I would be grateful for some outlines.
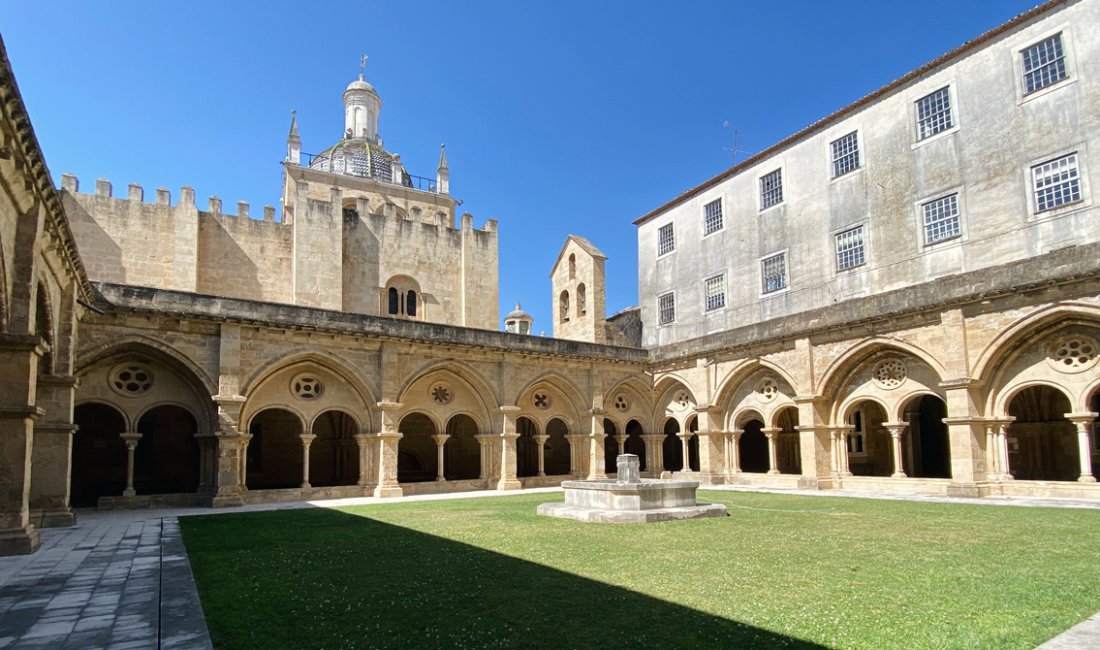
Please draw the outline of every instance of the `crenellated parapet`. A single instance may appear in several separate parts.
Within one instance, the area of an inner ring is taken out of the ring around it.
[[[100,200],[109,199],[132,210],[135,205],[140,205],[152,215],[159,214],[158,208],[180,208],[190,210],[196,209],[195,192],[191,186],[184,186],[180,189],[179,200],[173,206],[170,189],[162,187],[155,189],[153,202],[147,204],[144,199],[144,188],[135,182],[128,185],[126,198],[115,197],[113,193],[113,185],[109,179],[103,178],[96,179],[94,194],[81,194],[79,179],[71,173],[64,173],[61,179],[61,188],[75,196],[93,197]],[[274,205],[264,205],[262,219],[253,219],[251,215],[250,202],[238,201],[236,205],[236,213],[223,212],[223,200],[217,196],[211,196],[208,200],[206,211],[198,210],[199,214],[232,219],[241,218],[276,224],[276,211]]]

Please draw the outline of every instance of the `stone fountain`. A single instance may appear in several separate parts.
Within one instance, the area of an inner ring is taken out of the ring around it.
[[[728,515],[726,507],[720,504],[698,504],[696,500],[698,481],[641,479],[639,456],[632,454],[622,454],[617,457],[617,479],[568,481],[562,483],[565,493],[565,503],[545,503],[538,506],[537,514],[597,523],[647,523],[679,519],[690,519]]]

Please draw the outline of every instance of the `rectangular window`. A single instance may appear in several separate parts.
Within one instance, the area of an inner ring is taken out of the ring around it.
[[[1025,49],[1022,53],[1026,92],[1030,93],[1051,85],[1067,77],[1067,73],[1061,32]]]
[[[669,292],[658,297],[658,316],[659,324],[664,325],[672,323],[675,319],[675,308],[674,293]]]
[[[917,101],[918,139],[922,140],[949,129],[954,126],[950,100],[949,87],[944,87],[922,98]]]
[[[831,143],[832,152],[833,178],[844,175],[861,167],[857,136],[855,131]]]
[[[761,261],[762,269],[762,289],[764,294],[775,292],[784,289],[788,286],[786,258],[785,253],[781,253],[765,259]]]
[[[863,227],[859,226],[840,233],[836,235],[836,264],[838,270],[844,270],[860,266],[865,263],[865,257],[863,231]]]
[[[956,193],[923,204],[922,208],[926,245],[954,238],[961,234],[961,230],[958,206],[958,197]]]
[[[658,229],[658,256],[664,255],[673,251],[675,247],[673,227],[672,222]]]
[[[783,202],[782,174],[782,170],[778,169],[760,178],[761,210]]]
[[[1037,212],[1041,212],[1080,200],[1082,198],[1080,181],[1078,157],[1076,152],[1032,167],[1033,188]]]
[[[722,229],[724,225],[721,198],[708,203],[704,207],[704,235],[709,235]]]
[[[724,275],[719,275],[705,280],[706,307],[706,311],[711,311],[725,307],[725,280]]]

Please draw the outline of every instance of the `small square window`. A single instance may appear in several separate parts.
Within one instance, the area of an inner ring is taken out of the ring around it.
[[[961,227],[958,206],[958,197],[956,193],[922,204],[925,238],[925,244],[928,245],[957,237],[961,234]]]
[[[838,270],[844,270],[860,266],[865,263],[865,257],[863,227],[859,226],[837,234],[835,238],[836,254],[836,264]]]
[[[1058,33],[1022,51],[1024,77],[1026,93],[1030,93],[1054,84],[1066,78],[1067,72],[1061,33]]]
[[[860,168],[860,153],[858,147],[857,133],[853,132],[831,143],[832,152],[833,178],[838,177]]]
[[[675,249],[675,245],[673,228],[673,224],[669,223],[659,228],[658,233],[658,248],[657,255],[661,256],[671,252]]]
[[[786,257],[785,253],[782,253],[766,258],[761,262],[762,270],[762,292],[766,294],[785,289],[788,285]]]
[[[660,325],[664,325],[672,323],[675,319],[675,306],[674,293],[669,292],[658,297],[658,321]]]
[[[918,140],[922,140],[952,128],[954,125],[949,88],[945,87],[917,100]]]
[[[765,209],[783,202],[782,169],[778,169],[760,178],[761,210]]]
[[[1050,210],[1082,199],[1078,157],[1077,152],[1032,167],[1033,188],[1037,213]]]
[[[711,311],[725,307],[726,302],[725,289],[725,280],[724,275],[720,275],[705,280],[706,311]]]
[[[704,235],[709,235],[722,229],[724,226],[721,198],[708,203],[704,207]]]

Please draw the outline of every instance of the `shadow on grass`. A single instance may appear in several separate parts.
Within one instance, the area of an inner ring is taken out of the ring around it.
[[[823,647],[527,561],[364,517],[327,509],[181,518],[181,525],[215,647],[223,650],[245,648],[556,648],[630,647],[695,648],[819,648]],[[591,549],[595,554],[630,550]]]

